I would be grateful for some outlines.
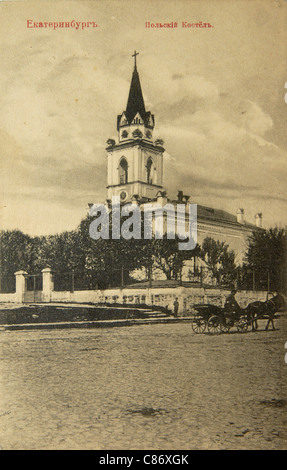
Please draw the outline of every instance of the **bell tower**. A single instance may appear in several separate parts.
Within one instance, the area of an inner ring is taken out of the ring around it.
[[[138,54],[136,50],[132,57],[134,57],[134,68],[130,88],[126,109],[122,114],[117,116],[117,142],[111,138],[107,142],[108,173],[107,190],[107,198],[112,200],[112,196],[119,196],[122,202],[128,202],[134,196],[143,201],[155,198],[157,193],[163,189],[163,141],[159,139],[153,140],[153,134],[155,123],[154,115],[146,111],[137,67],[136,60]]]

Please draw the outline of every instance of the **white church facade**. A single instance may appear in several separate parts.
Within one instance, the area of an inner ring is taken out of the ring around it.
[[[107,140],[107,201],[110,202],[114,196],[118,196],[122,204],[132,203],[137,204],[143,209],[145,204],[153,204],[158,203],[162,206],[168,203],[175,204],[196,204],[189,196],[185,196],[183,191],[178,191],[177,199],[169,199],[168,194],[164,186],[163,175],[163,158],[165,150],[162,139],[154,139],[155,116],[146,110],[136,63],[136,53],[134,53],[135,61],[126,109],[117,118],[117,140],[111,139]],[[225,211],[201,205],[197,205],[197,242],[199,246],[206,237],[210,237],[216,240],[225,241],[236,254],[238,264],[243,261],[248,236],[255,230],[262,230],[262,214],[256,214],[254,225],[245,221],[243,209],[238,209],[234,215]]]

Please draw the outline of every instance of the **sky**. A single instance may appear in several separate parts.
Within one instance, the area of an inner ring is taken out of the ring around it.
[[[0,1],[0,47],[1,55],[0,102],[0,229],[19,229],[32,235],[44,235],[75,229],[87,212],[88,203],[105,203],[107,174],[106,139],[116,137],[116,118],[126,107],[133,66],[133,51],[138,50],[137,64],[147,110],[155,114],[157,135],[164,140],[164,184],[170,198],[174,198],[179,190],[191,196],[189,201],[236,213],[237,208],[244,208],[246,220],[253,223],[255,213],[262,212],[264,227],[287,225],[287,140],[286,127],[287,105],[285,100],[287,77],[287,2],[283,0],[166,1],[142,0],[41,1],[36,2],[22,1]],[[27,28],[27,19],[36,22],[97,22],[98,28]],[[178,21],[178,28],[145,28],[145,22],[173,22]],[[182,28],[182,22],[195,23],[200,21],[209,22],[213,28]]]

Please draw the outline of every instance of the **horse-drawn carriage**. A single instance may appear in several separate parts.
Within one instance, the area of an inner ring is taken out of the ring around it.
[[[267,319],[268,321],[266,326],[268,330],[270,322],[275,330],[273,321],[275,317],[275,313],[279,311],[285,304],[285,300],[283,296],[279,294],[264,302],[252,302],[244,309],[240,309],[236,311],[227,311],[225,308],[210,304],[202,304],[194,305],[193,308],[194,314],[192,322],[192,328],[195,333],[200,333],[207,332],[211,334],[227,333],[233,328],[242,333],[247,331],[250,325],[253,331],[258,328],[258,319]]]
[[[200,304],[194,306],[195,313],[192,322],[192,328],[195,333],[202,333],[206,331],[212,334],[218,334],[224,332],[226,333],[230,331],[232,327],[236,327],[238,332],[247,332],[249,324],[247,315],[244,313],[232,313],[226,312],[224,308],[220,307],[210,304]]]

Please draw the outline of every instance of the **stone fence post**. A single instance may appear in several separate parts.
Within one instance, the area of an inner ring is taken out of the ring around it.
[[[42,298],[42,302],[49,302],[51,301],[52,293],[54,286],[52,276],[52,272],[51,268],[46,268],[42,270],[43,283]]]
[[[20,303],[23,303],[26,290],[26,278],[27,272],[23,271],[18,271],[15,273],[16,281],[16,301]]]

